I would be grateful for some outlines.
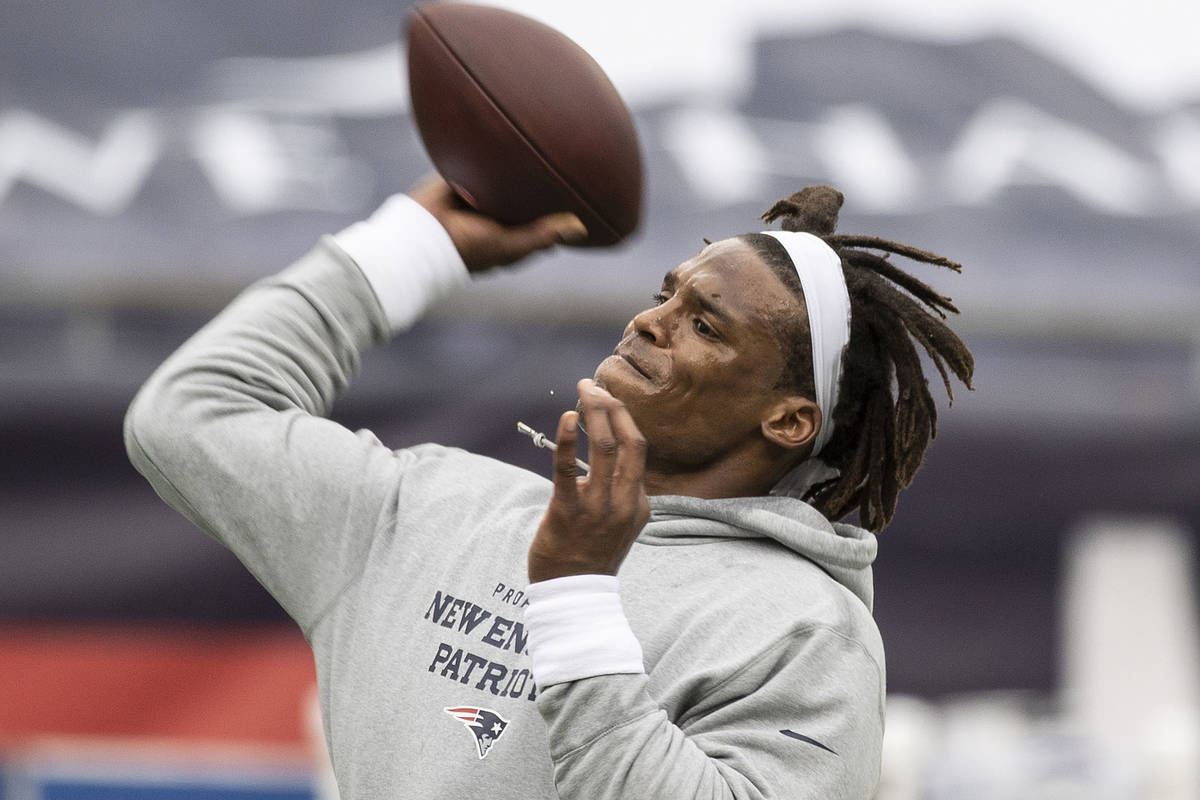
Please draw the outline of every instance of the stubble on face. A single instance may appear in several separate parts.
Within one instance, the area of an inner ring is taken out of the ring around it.
[[[594,379],[627,406],[650,445],[651,457],[699,467],[757,432],[763,407],[778,385],[784,362],[774,315],[803,313],[796,299],[745,242],[724,240],[713,244],[669,273],[663,285],[660,304],[634,316],[612,354],[597,367]]]

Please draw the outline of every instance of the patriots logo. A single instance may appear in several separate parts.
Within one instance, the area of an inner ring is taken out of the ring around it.
[[[509,722],[503,719],[495,712],[489,709],[470,707],[445,707],[444,711],[459,720],[474,736],[480,759],[485,758],[491,748],[504,732]]]

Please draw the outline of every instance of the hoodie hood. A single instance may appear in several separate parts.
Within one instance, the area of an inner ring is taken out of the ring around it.
[[[860,598],[869,610],[873,605],[873,580],[871,567],[877,555],[877,537],[860,527],[844,523],[832,523],[809,504],[791,497],[779,496],[708,499],[680,496],[664,495],[650,497],[651,514],[649,522],[639,537],[641,543],[656,545],[679,545],[698,544],[718,539],[771,539],[818,565],[829,575]]]

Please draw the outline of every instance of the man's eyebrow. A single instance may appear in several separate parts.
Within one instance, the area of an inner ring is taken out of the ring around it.
[[[726,323],[731,323],[735,321],[733,316],[722,306],[702,294],[696,293],[696,303],[704,310]],[[664,291],[674,291],[677,285],[678,279],[676,273],[673,269],[664,275],[662,287]]]
[[[721,306],[715,303],[709,298],[697,292],[696,297],[697,304],[705,311],[725,322],[730,323],[734,321],[733,317]]]

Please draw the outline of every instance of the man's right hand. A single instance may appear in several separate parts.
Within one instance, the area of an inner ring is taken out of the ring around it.
[[[512,264],[532,253],[559,244],[580,242],[587,237],[587,230],[578,217],[570,213],[555,213],[523,225],[505,225],[469,208],[440,175],[433,175],[419,182],[408,195],[433,215],[447,232],[470,272],[483,272],[493,267]]]

